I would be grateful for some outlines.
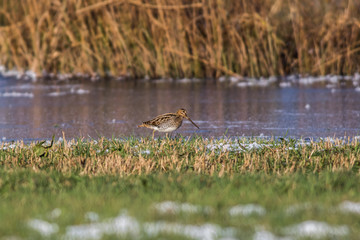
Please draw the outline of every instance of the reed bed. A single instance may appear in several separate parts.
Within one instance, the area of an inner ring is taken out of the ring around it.
[[[290,73],[315,74],[352,74],[359,70],[360,54],[360,2],[352,0],[342,1],[314,0],[258,0],[254,1],[242,0],[219,1],[213,0],[151,0],[147,1],[133,0],[66,0],[62,1],[30,0],[18,1],[0,0],[0,64],[5,65],[8,69],[31,70],[39,75],[49,73],[81,73],[105,75],[138,77],[218,77],[222,75],[258,76],[283,75]]]
[[[9,170],[14,169],[31,169],[35,171],[55,171],[63,173],[86,175],[118,175],[122,176],[135,175],[145,175],[161,173],[190,173],[212,175],[218,176],[248,173],[259,173],[281,175],[286,175],[296,173],[318,173],[324,171],[329,172],[352,171],[358,174],[360,169],[360,145],[357,139],[348,140],[334,139],[305,142],[301,140],[289,139],[276,140],[272,139],[245,138],[233,139],[206,139],[201,137],[189,138],[180,137],[171,139],[167,138],[161,139],[138,138],[120,139],[76,140],[64,141],[50,144],[45,142],[26,144],[19,142],[2,144],[0,152],[0,162],[1,168]]]

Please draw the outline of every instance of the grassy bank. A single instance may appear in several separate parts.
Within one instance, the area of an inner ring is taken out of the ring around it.
[[[3,169],[13,169],[26,168],[38,171],[45,169],[66,173],[72,173],[84,175],[142,175],[171,172],[184,173],[195,173],[220,176],[241,173],[257,173],[285,175],[296,173],[313,173],[325,171],[335,172],[342,171],[352,171],[359,174],[360,164],[360,143],[355,139],[330,139],[318,141],[307,141],[292,139],[278,139],[248,138],[230,139],[226,138],[216,139],[210,139],[199,137],[188,138],[178,137],[157,139],[143,138],[111,139],[102,138],[97,140],[72,140],[53,143],[45,142],[26,144],[19,142],[2,144],[0,152],[0,163]]]
[[[253,1],[245,0],[217,1],[213,0],[181,1],[171,0],[141,1],[131,0],[119,1],[115,0],[59,1],[19,1],[1,0],[0,5],[0,63],[9,68],[28,69],[40,74],[44,71],[51,73],[93,73],[131,76],[136,77],[146,76],[155,77],[217,77],[222,75],[266,76],[293,73],[326,74],[352,74],[359,70],[360,52],[360,2],[352,0],[343,1],[313,0],[298,1],[264,0]]]
[[[302,223],[317,225],[320,232],[324,229],[318,224],[328,224],[328,229],[316,239],[357,239],[360,233],[360,215],[346,208],[348,204],[360,202],[359,175],[349,172],[334,173],[326,172],[319,174],[295,174],[288,176],[257,174],[236,174],[232,178],[193,174],[179,174],[175,173],[125,177],[115,176],[102,176],[92,177],[67,174],[51,171],[16,170],[12,171],[0,169],[0,231],[2,237],[16,237],[36,239],[157,239],[162,237],[174,239],[217,239],[228,236],[234,239],[265,239],[264,234],[278,236],[294,237],[303,234],[295,231]],[[315,231],[310,239],[320,234]]]
[[[276,239],[283,236],[292,239],[357,239],[359,235],[360,179],[359,171],[360,145],[356,139],[330,139],[313,142],[293,139],[236,138],[206,139],[201,137],[164,139],[137,138],[84,140],[67,140],[63,137],[60,141],[29,143],[18,142],[2,143],[0,150],[0,236],[6,238],[55,239],[200,239],[213,240],[228,237],[234,239]],[[315,229],[310,232],[304,228]]]

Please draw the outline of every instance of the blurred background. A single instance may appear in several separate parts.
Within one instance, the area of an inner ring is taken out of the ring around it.
[[[209,137],[229,136],[282,136],[287,135],[299,137],[350,136],[359,136],[360,94],[359,80],[360,44],[360,2],[351,0],[346,1],[330,0],[289,0],[224,1],[206,0],[191,1],[159,0],[154,1],[120,0],[8,1],[4,0],[0,2],[0,136],[2,140],[51,138],[52,134],[61,135],[63,130],[68,137],[127,136],[148,136],[152,132],[145,129],[136,129],[137,125],[162,113],[174,112],[179,108],[186,108],[190,116],[202,129],[196,131],[187,121],[178,132],[183,135],[197,134]]]

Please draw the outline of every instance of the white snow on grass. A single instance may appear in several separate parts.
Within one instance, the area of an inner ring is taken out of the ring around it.
[[[3,143],[3,149],[2,147],[3,150],[12,149],[16,148],[17,145],[13,143],[9,144],[5,143],[4,145]]]
[[[268,231],[264,230],[259,230],[261,231],[256,231],[253,237],[253,240],[291,240],[294,238],[288,237],[279,237]]]
[[[62,212],[61,209],[57,208],[53,209],[48,215],[48,217],[51,219],[56,219],[60,217]]]
[[[97,213],[93,212],[87,212],[85,215],[85,219],[91,222],[98,222],[99,220],[99,215]]]
[[[146,149],[147,150],[142,150],[141,149],[140,154],[144,155],[148,155],[152,152],[150,150]]]
[[[28,226],[39,233],[43,236],[47,237],[59,231],[59,229],[58,225],[54,223],[50,223],[46,221],[38,219],[32,219],[28,221]]]
[[[191,238],[201,240],[230,239],[235,239],[236,230],[232,228],[223,228],[214,224],[192,225],[188,225],[176,223],[172,223],[161,221],[157,222],[139,223],[135,218],[131,217],[124,213],[114,218],[102,222],[73,226],[69,226],[66,228],[66,232],[63,239],[93,239],[91,240],[101,239],[106,235],[115,235],[123,237],[130,237],[134,239],[138,239],[142,238],[142,234],[152,237],[156,237],[158,235],[163,233],[183,236],[187,238]]]
[[[103,222],[87,224],[71,226],[67,226],[64,239],[101,239],[105,235],[111,235],[113,234],[125,237],[128,236],[137,237],[140,233],[140,226],[137,220],[125,214],[122,214],[112,219],[109,219]]]
[[[344,236],[349,234],[349,229],[348,227],[344,225],[340,226],[332,226],[324,222],[321,222],[309,220],[289,227],[284,228],[284,233],[292,236],[299,237],[323,238],[326,237],[337,237]]]
[[[249,151],[254,149],[258,149],[266,147],[267,147],[271,146],[267,144],[260,144],[255,142],[249,143],[239,143],[232,141],[227,141],[225,142],[221,142],[213,144],[209,144],[205,147],[211,151],[224,152],[229,151],[240,152]]]
[[[236,216],[241,215],[245,216],[256,215],[262,216],[266,214],[266,212],[265,208],[257,204],[248,204],[244,205],[237,205],[229,209],[229,214],[232,216]]]
[[[155,237],[161,233],[171,234],[183,236],[189,238],[200,240],[206,240],[225,239],[229,240],[231,239],[235,239],[236,230],[233,228],[223,228],[219,226],[214,224],[192,225],[187,225],[175,223],[171,223],[165,222],[159,221],[161,222],[149,223],[144,223],[144,231],[147,235],[151,237]]]
[[[360,203],[357,202],[345,201],[343,202],[339,205],[339,207],[340,211],[345,212],[360,214]]]
[[[165,201],[163,202],[154,204],[154,208],[158,213],[163,214],[170,214],[189,213],[210,213],[213,211],[211,207],[207,206],[203,206],[195,205],[188,203],[179,203],[171,201]]]
[[[20,97],[33,98],[34,96],[34,94],[29,92],[7,92],[3,93],[0,93],[0,97]]]

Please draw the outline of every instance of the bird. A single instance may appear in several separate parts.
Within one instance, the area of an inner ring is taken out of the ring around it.
[[[175,113],[166,113],[158,116],[151,120],[143,122],[140,126],[139,124],[138,127],[145,127],[151,129],[153,129],[153,139],[155,131],[164,132],[167,134],[176,130],[181,126],[184,118],[190,121],[193,125],[199,129],[201,129],[188,117],[186,109],[181,108]]]

